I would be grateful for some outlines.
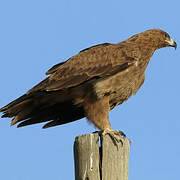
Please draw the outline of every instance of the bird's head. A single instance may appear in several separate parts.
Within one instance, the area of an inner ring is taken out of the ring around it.
[[[170,46],[175,48],[176,50],[177,46],[176,42],[172,39],[168,33],[163,31],[159,29],[153,29],[151,30],[146,31],[143,33],[147,34],[145,33],[149,34],[149,37],[153,39],[151,40],[154,40],[155,46],[156,44],[157,49],[164,47],[166,47]]]
[[[132,39],[132,41],[135,37],[136,40],[145,45],[147,44],[151,45],[150,44],[156,49],[158,49],[164,47],[168,47],[170,46],[175,48],[176,50],[177,46],[176,42],[172,39],[168,33],[162,30],[158,29],[150,29],[152,30],[148,30],[139,34],[135,35],[129,39],[133,38]]]

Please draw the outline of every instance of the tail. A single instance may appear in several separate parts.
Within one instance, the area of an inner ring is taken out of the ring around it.
[[[38,123],[47,122],[49,122],[43,126],[43,128],[47,128],[71,122],[82,118],[86,116],[85,115],[83,107],[74,104],[72,99],[67,99],[67,96],[63,94],[65,93],[59,92],[50,92],[42,91],[40,92],[36,92],[28,94],[25,94],[12,102],[5,106],[0,109],[0,112],[3,112],[2,118],[8,117],[9,118],[13,118],[11,122],[11,125],[15,125],[15,124],[19,123],[17,127],[20,127]]]

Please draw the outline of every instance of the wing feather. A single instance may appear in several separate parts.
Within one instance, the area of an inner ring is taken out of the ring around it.
[[[77,86],[94,78],[104,78],[112,75],[127,68],[135,59],[133,52],[138,50],[128,44],[128,46],[124,43],[115,44],[111,44],[105,43],[105,44],[94,46],[90,48],[85,49],[75,56],[71,57],[68,61],[58,64],[53,67],[46,73],[51,75],[34,87],[27,92],[30,93],[36,91],[50,91],[63,90],[72,87]]]

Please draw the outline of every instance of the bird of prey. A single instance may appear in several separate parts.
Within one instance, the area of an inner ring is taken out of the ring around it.
[[[165,47],[177,47],[176,43],[169,35],[169,34],[159,29],[152,29],[141,33],[134,35],[128,39],[117,44],[107,43],[96,45],[80,51],[77,55],[73,56],[66,61],[55,65],[45,73],[49,76],[48,77],[35,86],[22,96],[13,101],[0,109],[3,113],[2,117],[12,118],[11,125],[18,123],[18,127],[44,122],[48,122],[42,128],[46,128],[71,122],[85,117],[102,131],[113,132],[109,121],[108,114],[113,108],[127,100],[132,95],[136,93],[143,83],[145,79],[145,71],[152,56],[155,50]]]

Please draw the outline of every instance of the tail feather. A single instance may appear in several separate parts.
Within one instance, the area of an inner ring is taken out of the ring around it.
[[[0,112],[4,112],[3,113],[2,117],[10,117],[10,118],[14,117],[11,122],[11,125],[16,125],[14,124],[19,123],[17,127],[20,127],[38,123],[47,122],[48,122],[43,128],[51,127],[54,126],[67,123],[70,122],[83,118],[85,115],[83,107],[77,106],[79,105],[74,105],[73,101],[68,99],[66,101],[64,96],[62,96],[62,93],[56,94],[58,93],[40,92],[41,93],[37,92],[30,94],[26,94],[17,99],[0,109]],[[63,100],[61,103],[61,99]]]
[[[31,100],[27,99],[28,100],[24,100],[24,101],[14,105],[8,108],[4,111],[3,112],[3,116],[1,117],[13,117],[17,115],[22,109],[25,109],[25,107],[30,106],[31,102]]]
[[[19,122],[24,120],[25,119],[26,119],[31,116],[31,112],[33,111],[33,107],[28,107],[30,108],[26,108],[22,111],[21,111],[13,118],[11,122],[11,126],[14,125]]]
[[[42,128],[44,129],[49,128],[55,126],[60,125],[60,121],[56,120],[53,120],[45,124]]]
[[[49,118],[45,119],[47,118],[43,119],[39,119],[33,118],[32,119],[28,119],[22,122],[17,125],[18,129],[20,127],[22,127],[35,124],[42,123],[47,121],[51,121],[50,120]]]
[[[24,95],[13,101],[5,106],[1,108],[0,107],[0,112],[6,111],[8,109],[24,101],[28,98],[29,98],[29,95],[24,94]]]
[[[84,117],[85,117],[84,109],[81,107],[76,106],[69,102],[65,102],[67,103],[63,103],[57,104],[42,111],[29,118],[18,124],[17,128],[21,127],[34,124],[45,122],[48,122],[48,123],[43,126],[44,129],[47,128],[59,125],[64,124],[75,121]],[[51,121],[49,122],[47,121]]]

